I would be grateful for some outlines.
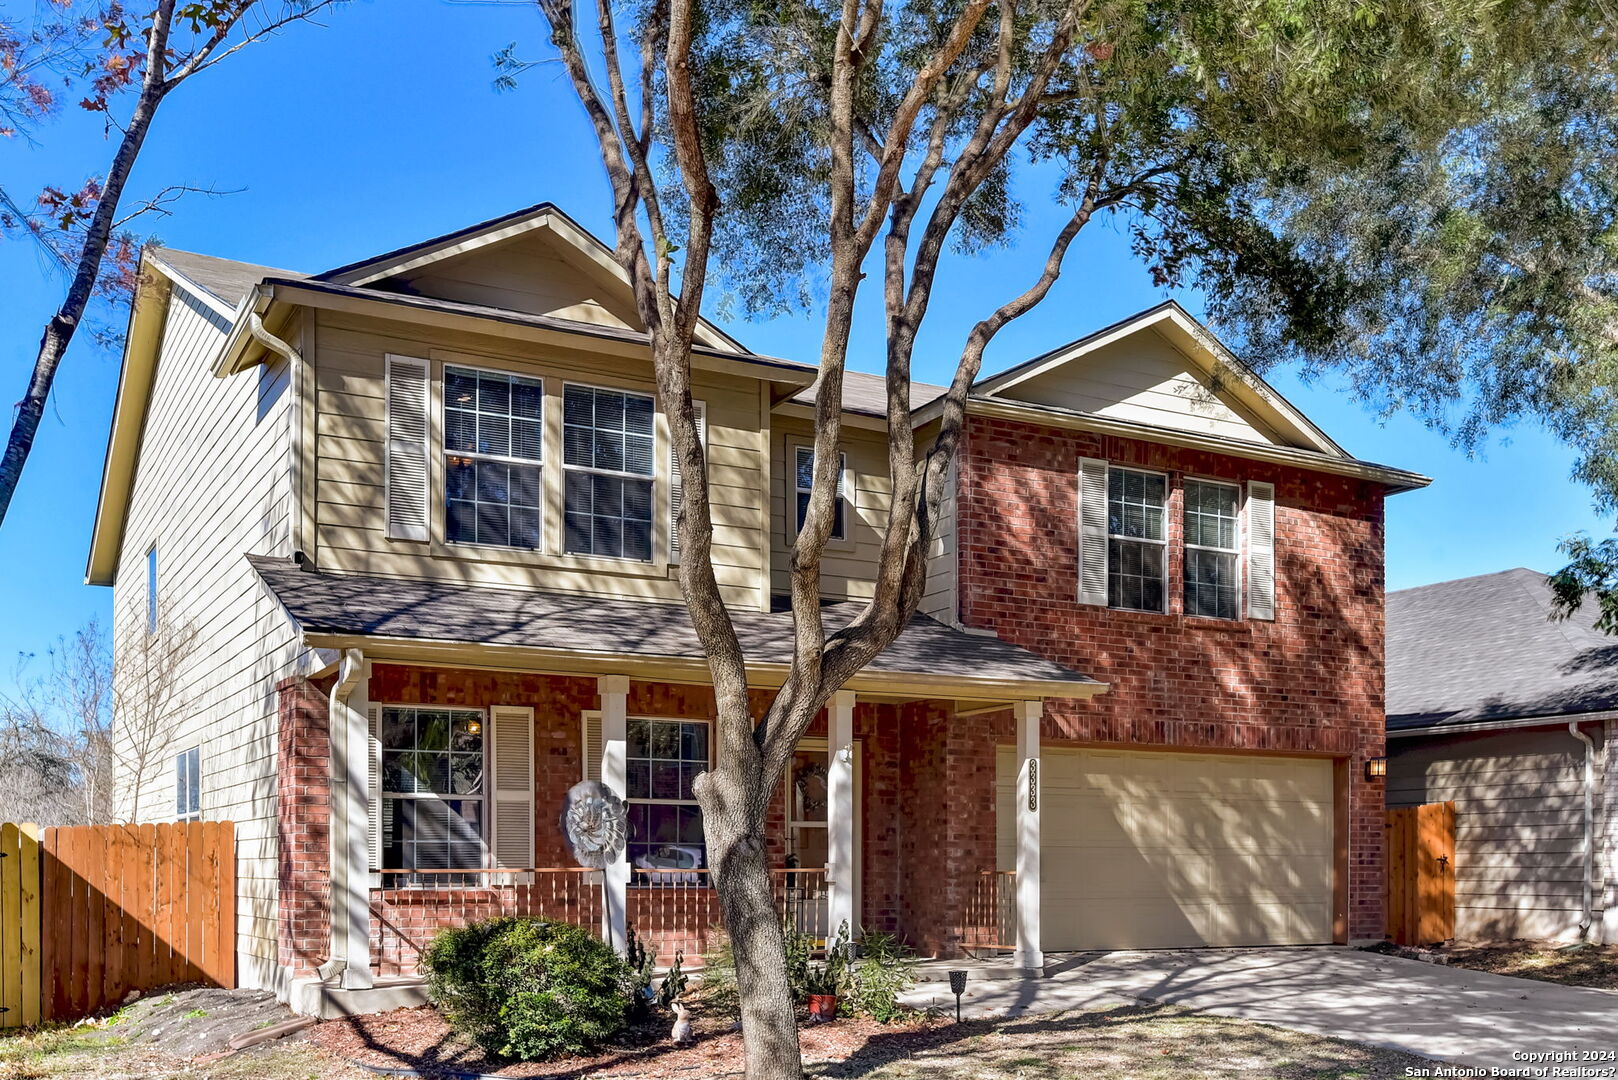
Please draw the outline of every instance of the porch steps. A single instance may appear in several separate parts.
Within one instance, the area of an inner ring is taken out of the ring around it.
[[[347,989],[330,986],[317,979],[298,979],[291,986],[287,1004],[295,1014],[326,1020],[420,1006],[428,1003],[426,982],[418,978],[401,978],[379,978],[373,987],[364,989]]]

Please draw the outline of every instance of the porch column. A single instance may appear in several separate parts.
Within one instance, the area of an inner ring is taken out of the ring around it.
[[[1039,786],[1041,701],[1023,701],[1014,706],[1017,750],[1016,815],[1016,897],[1017,931],[1014,965],[1025,971],[1036,972],[1043,968],[1044,960],[1041,944],[1041,859],[1040,790]]]
[[[330,749],[329,841],[330,845],[330,908],[331,932],[327,963],[320,968],[320,976],[347,989],[366,989],[373,985],[369,943],[369,868],[368,831],[369,766],[368,683],[371,665],[358,649],[344,650],[328,707],[328,734]]]
[[[828,705],[828,757],[827,790],[828,850],[826,873],[828,890],[828,934],[834,938],[845,921],[848,925],[851,939],[857,936],[859,927],[855,903],[855,808],[853,748],[853,718],[856,696],[853,691],[836,691]]]
[[[601,709],[601,730],[602,744],[601,777],[603,783],[622,799],[627,799],[627,698],[629,679],[623,675],[609,675],[598,678]],[[627,888],[630,872],[627,850],[604,869],[603,937],[621,956],[627,952]]]

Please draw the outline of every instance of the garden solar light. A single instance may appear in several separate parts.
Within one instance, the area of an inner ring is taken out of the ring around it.
[[[958,969],[948,971],[951,990],[956,998],[956,1023],[961,1022],[961,997],[965,989],[967,978],[967,971]]]

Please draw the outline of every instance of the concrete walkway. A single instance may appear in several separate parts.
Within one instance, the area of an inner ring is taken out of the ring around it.
[[[1408,1052],[1456,1064],[1504,1069],[1557,1063],[1552,1058],[1532,1062],[1514,1054],[1572,1053],[1561,1065],[1605,1070],[1618,1066],[1615,1060],[1579,1060],[1583,1050],[1618,1054],[1618,993],[1500,976],[1341,948],[1319,947],[1282,949],[1181,950],[1052,956],[1044,979],[996,980],[973,977],[962,1003],[965,1016],[1016,1015],[1113,1006],[1136,1001],[1170,1004],[1216,1015],[1231,1016]],[[908,998],[914,1004],[954,1009],[947,984],[923,983]]]

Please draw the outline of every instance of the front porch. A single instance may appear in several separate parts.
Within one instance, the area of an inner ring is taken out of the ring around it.
[[[664,966],[678,957],[697,967],[722,919],[696,834],[681,833],[689,789],[663,776],[690,763],[650,743],[692,733],[712,721],[712,693],[705,687],[659,680],[453,668],[350,657],[350,673],[283,685],[282,775],[301,778],[283,791],[285,836],[301,836],[303,850],[282,862],[280,960],[287,975],[352,989],[416,977],[422,952],[437,930],[499,915],[546,917],[585,926],[622,950],[631,934]],[[845,921],[854,935],[877,929],[904,936],[923,957],[1015,954],[1018,967],[1038,968],[1037,948],[1017,950],[1016,927],[1037,924],[1038,890],[1023,894],[1015,871],[996,869],[994,746],[1023,734],[1026,751],[1037,755],[1039,702],[994,705],[872,691],[840,692],[806,735],[774,799],[767,832],[773,894],[782,919],[824,947]],[[632,817],[628,851],[605,871],[571,865],[559,818],[564,794],[578,779],[597,776],[628,798]],[[447,791],[396,792],[395,754],[430,755],[458,738],[487,747],[487,759],[469,770],[488,780],[481,799],[455,790],[456,760],[442,771]],[[1020,802],[1019,835],[1028,837],[1037,876],[1037,800]],[[408,720],[436,733],[404,750],[392,730]]]

